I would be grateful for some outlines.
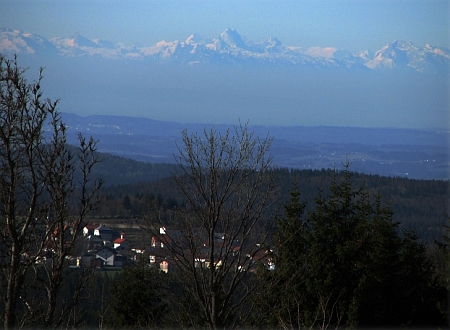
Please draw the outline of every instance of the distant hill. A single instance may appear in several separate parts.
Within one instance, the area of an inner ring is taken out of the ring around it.
[[[353,170],[363,173],[397,177],[407,177],[415,179],[450,179],[450,132],[439,130],[424,130],[381,128],[329,127],[308,127],[250,126],[258,136],[273,136],[274,140],[270,151],[274,159],[274,165],[281,167],[301,169],[317,169],[338,167],[347,159],[351,161]],[[159,121],[143,118],[119,116],[91,116],[83,117],[63,112],[63,118],[68,126],[69,141],[75,143],[78,132],[98,140],[98,150],[114,155],[155,164],[173,164],[177,144],[180,140],[182,130],[187,129],[190,133],[203,131],[209,125],[201,124],[182,124],[174,122]],[[215,125],[216,130],[224,131],[231,126],[223,125]]]
[[[140,182],[148,182],[160,180],[171,176],[172,175],[175,164],[153,163],[142,162],[135,160],[105,153],[100,153],[99,155],[100,163],[94,167],[92,175],[93,178],[102,178],[105,186],[115,186],[127,184],[134,184]]]

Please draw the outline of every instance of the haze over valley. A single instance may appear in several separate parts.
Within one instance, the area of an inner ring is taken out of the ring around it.
[[[450,179],[450,156],[448,150],[449,132],[438,130],[418,130],[410,129],[313,126],[309,127],[295,126],[259,126],[251,125],[250,127],[259,137],[273,136],[274,140],[270,151],[275,166],[298,169],[342,168],[342,164],[348,160],[352,163],[351,170],[369,174],[416,179]],[[186,129],[189,133],[200,132],[211,127],[211,125],[158,121],[144,118],[100,115],[84,117],[64,112],[63,117],[68,126],[70,142],[75,143],[78,132],[92,136],[99,141],[99,151],[150,163],[174,163],[177,145],[181,145],[181,130]],[[223,132],[231,126],[215,124],[214,128]]]

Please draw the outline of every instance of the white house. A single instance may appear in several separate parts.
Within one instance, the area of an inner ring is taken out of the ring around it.
[[[96,252],[96,258],[98,258],[102,260],[104,265],[109,266],[114,266],[114,258],[117,252],[113,249],[105,247],[105,248],[102,249]]]

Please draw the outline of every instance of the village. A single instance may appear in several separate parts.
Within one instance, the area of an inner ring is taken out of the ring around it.
[[[195,265],[199,267],[210,267],[210,247],[205,236],[200,234],[198,236],[199,248],[193,257],[184,240],[182,231],[159,226],[146,230],[137,224],[129,225],[117,224],[113,226],[94,223],[88,223],[83,227],[78,250],[76,248],[72,257],[71,267],[89,267],[93,266],[98,270],[119,269],[125,266],[131,266],[142,260],[166,273],[175,266],[174,256],[178,259],[177,255],[194,259]],[[216,267],[220,266],[225,258],[235,258],[239,260],[236,265],[240,270],[255,271],[257,263],[261,263],[268,269],[273,270],[275,266],[271,257],[271,252],[257,244],[251,248],[246,248],[246,254],[242,259],[240,241],[227,242],[224,233],[214,233],[214,240],[215,256],[213,261]]]

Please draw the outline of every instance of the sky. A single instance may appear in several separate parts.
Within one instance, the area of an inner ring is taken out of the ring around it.
[[[86,63],[65,62],[55,63],[51,62],[39,64],[45,67],[46,96],[61,99],[60,105],[63,111],[76,113],[81,115],[104,114],[141,116],[161,120],[234,124],[239,120],[249,120],[251,124],[354,126],[372,127],[439,128],[450,129],[450,79],[442,75],[435,79],[429,76],[394,74],[350,75],[278,71],[247,71],[243,70],[201,71],[165,70],[129,64],[101,63],[92,68]],[[99,38],[128,45],[151,46],[162,40],[184,40],[194,32],[205,38],[216,38],[227,28],[234,28],[244,37],[254,42],[276,36],[284,45],[304,47],[334,47],[355,52],[366,50],[376,51],[396,39],[412,42],[419,47],[425,46],[450,47],[450,0],[233,0],[0,0],[0,26],[40,35],[48,39],[55,37],[67,37],[77,33],[90,39]]]
[[[3,0],[0,3],[0,25],[6,27],[38,34],[46,38],[70,36],[76,32],[88,38],[100,38],[132,45],[150,46],[161,40],[183,40],[193,33],[198,33],[206,38],[214,38],[227,28],[233,28],[248,39],[255,41],[272,36],[276,37],[286,45],[306,47],[313,46],[331,46],[352,51],[368,50],[376,50],[385,44],[397,38],[412,42],[421,47],[428,43],[434,46],[450,46],[449,30],[450,0],[317,0],[311,1],[285,0],[158,0]]]

